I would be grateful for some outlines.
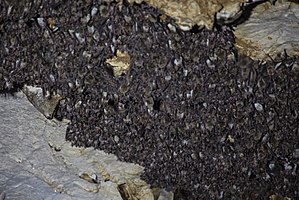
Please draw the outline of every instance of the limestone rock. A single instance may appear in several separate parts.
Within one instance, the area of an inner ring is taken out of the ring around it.
[[[240,52],[249,56],[254,59],[269,60],[270,58],[274,58],[279,54],[286,52],[290,56],[299,56],[299,23],[298,25],[299,17],[299,5],[298,3],[281,0],[282,1],[277,1],[275,5],[273,5],[269,2],[258,5],[253,11],[249,19],[249,20],[238,26],[235,32],[236,38],[236,45],[239,49]]]
[[[58,105],[60,100],[64,98],[59,95],[55,95],[47,97],[46,98],[43,94],[42,88],[38,87],[26,86],[24,86],[23,91],[24,93],[27,97],[30,102],[34,105],[36,109],[42,113],[46,118],[51,119],[52,119],[55,111]]]
[[[147,3],[164,11],[166,15],[168,15],[174,18],[179,26],[182,30],[191,30],[192,26],[196,24],[200,27],[206,26],[209,30],[213,27],[215,15],[218,12],[222,13],[218,16],[219,18],[222,16],[232,18],[236,15],[238,16],[240,13],[240,9],[241,3],[247,2],[244,0],[186,0],[182,1],[172,0],[143,0]],[[134,2],[139,3],[144,2],[141,0],[129,0],[130,4]]]
[[[140,175],[143,171],[143,167],[133,164],[118,161],[116,156],[91,148],[80,148],[72,147],[70,143],[66,142],[64,137],[66,129],[66,123],[57,121],[45,119],[24,97],[18,94],[14,97],[9,96],[5,97],[0,97],[0,151],[5,153],[0,154],[1,165],[0,166],[0,198],[15,199],[30,199],[34,200],[39,199],[93,199],[104,200],[108,199],[121,200],[122,198],[117,187],[121,184],[127,184],[130,188],[129,195],[137,197],[141,199],[150,199],[153,195],[149,185],[140,179]],[[161,199],[172,199],[172,193],[167,193],[165,198],[165,192]]]

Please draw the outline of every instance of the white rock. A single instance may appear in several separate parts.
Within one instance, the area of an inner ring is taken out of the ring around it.
[[[141,191],[137,195],[142,198],[152,196],[150,186],[138,178],[144,169],[139,165],[121,162],[114,155],[90,148],[81,148],[73,147],[70,143],[65,141],[66,124],[55,120],[47,120],[30,104],[26,98],[18,96],[14,97],[0,97],[0,151],[6,154],[0,154],[1,163],[0,168],[1,173],[0,180],[1,183],[7,183],[3,189],[0,195],[5,194],[5,199],[30,199],[34,200],[41,199],[93,199],[104,200],[108,199],[121,200],[122,198],[118,190],[118,184],[123,183],[130,184],[130,188],[136,191]],[[92,172],[90,177],[95,180],[99,180],[99,183],[93,183],[80,178],[78,174],[83,171],[88,171]],[[165,200],[174,196],[170,193],[164,193]],[[61,151],[54,151],[55,147],[59,147]],[[103,181],[104,176],[107,180],[109,181]],[[139,188],[134,188],[136,184]],[[144,190],[148,192],[143,194]],[[131,183],[133,179],[134,184]]]

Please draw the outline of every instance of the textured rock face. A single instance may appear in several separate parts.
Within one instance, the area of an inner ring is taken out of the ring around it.
[[[290,56],[299,56],[299,23],[298,25],[299,17],[299,4],[294,2],[284,1],[278,1],[274,6],[269,3],[265,3],[260,5],[253,9],[252,14],[249,19],[249,20],[238,26],[235,32],[236,38],[236,46],[239,48],[240,52],[245,54],[255,59],[268,60],[272,58],[276,58],[280,54],[284,54],[285,52]]]
[[[28,99],[44,116],[49,119],[52,119],[57,107],[58,106],[61,99],[63,99],[64,98],[58,95],[52,95],[51,97],[49,93],[48,96],[45,96],[44,97],[42,88],[38,87],[26,86],[26,84],[23,88],[23,91],[25,95],[26,95]]]
[[[136,2],[137,3],[145,2],[164,11],[166,15],[173,17],[176,21],[176,22],[182,30],[189,30],[196,24],[201,27],[206,26],[209,30],[213,27],[215,16],[217,12],[221,13],[217,16],[220,18],[221,16],[225,20],[233,19],[235,16],[239,16],[241,9],[241,3],[247,2],[244,0],[185,0],[181,1],[173,0],[129,0],[130,3]]]
[[[165,192],[156,188],[154,193],[146,183],[139,178],[144,167],[132,164],[119,162],[114,155],[109,155],[91,148],[86,149],[73,147],[67,142],[63,141],[67,125],[58,121],[45,119],[28,101],[26,97],[14,96],[16,97],[6,96],[7,97],[0,96],[0,157],[1,161],[0,170],[0,194],[3,199],[68,199],[92,199],[105,200],[110,199],[119,200],[123,199],[119,186],[124,186],[131,189],[127,192],[131,199],[137,199],[154,200],[154,195],[160,199],[172,199],[172,194]]]

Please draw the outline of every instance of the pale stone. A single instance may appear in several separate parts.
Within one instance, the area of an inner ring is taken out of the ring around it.
[[[0,154],[1,165],[0,166],[0,197],[7,199],[30,199],[34,200],[41,199],[93,199],[104,200],[108,199],[121,200],[122,198],[118,189],[120,184],[125,184],[130,188],[132,199],[153,199],[154,193],[148,184],[140,179],[140,176],[143,171],[143,167],[135,164],[122,162],[118,161],[116,156],[91,148],[79,148],[71,146],[69,142],[65,141],[66,123],[58,121],[46,119],[43,115],[34,108],[24,96],[19,94],[14,97],[0,97],[0,151],[5,153]],[[160,199],[173,199],[173,193],[165,193]]]
[[[236,38],[236,45],[241,53],[245,54],[256,60],[267,60],[274,59],[279,54],[283,54],[285,49],[289,56],[299,56],[299,23],[298,25],[299,18],[299,4],[283,0],[279,0],[273,5],[270,3],[264,3],[259,5],[253,10],[249,20],[238,26],[235,32]]]
[[[196,23],[200,27],[206,26],[208,29],[212,29],[214,22],[215,17],[214,17],[217,12],[220,12],[225,14],[229,14],[230,18],[234,18],[235,15],[240,16],[240,10],[241,3],[246,2],[246,0],[186,0],[182,1],[172,0],[143,0],[147,3],[164,11],[166,15],[173,17],[180,28],[185,31],[190,30]],[[129,0],[130,4],[135,2],[138,3],[144,2],[141,0]],[[221,15],[218,16],[221,17]]]
[[[43,95],[43,93],[42,88],[38,87],[28,86],[25,85],[23,88],[23,92],[27,97],[30,102],[34,105],[36,109],[40,111],[45,117],[50,119],[53,118],[54,113],[61,99],[63,99],[63,97],[59,95],[52,95],[51,97],[47,97]]]

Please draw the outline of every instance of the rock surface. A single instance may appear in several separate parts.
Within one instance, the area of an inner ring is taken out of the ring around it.
[[[0,192],[2,199],[29,199],[33,200],[42,199],[89,199],[106,200],[108,199],[119,200],[123,199],[119,190],[119,185],[128,185],[131,189],[129,193],[134,200],[137,196],[141,199],[154,200],[154,193],[145,182],[140,180],[139,176],[143,170],[143,167],[133,164],[126,163],[118,161],[116,157],[91,148],[80,148],[72,147],[69,143],[64,140],[66,128],[66,124],[53,120],[48,120],[31,105],[26,98],[18,95],[14,97],[10,96],[0,97],[0,158],[1,162],[0,167]],[[172,199],[172,194],[158,189],[158,197],[161,192],[160,199]],[[136,181],[139,184],[131,184]]]
[[[43,91],[42,88],[38,87],[26,86],[26,84],[23,88],[23,91],[26,96],[30,102],[34,105],[36,109],[40,111],[46,118],[51,119],[53,118],[54,113],[58,106],[61,99],[63,99],[64,98],[58,95],[47,96],[43,95]]]
[[[247,55],[254,59],[267,60],[274,59],[285,52],[290,56],[299,56],[299,23],[298,25],[299,17],[299,3],[284,1],[277,1],[275,6],[268,2],[260,5],[253,9],[252,14],[248,20],[237,27],[235,32],[236,38],[236,45],[239,50],[239,52]]]
[[[224,21],[229,19],[233,19],[241,13],[241,3],[248,1],[246,0],[188,0],[180,1],[174,0],[129,0],[130,3],[136,2],[137,3],[145,2],[164,11],[166,15],[173,17],[176,21],[176,22],[182,30],[190,30],[196,23],[200,27],[206,26],[208,29],[212,29],[214,24],[215,14],[219,12],[218,18],[224,18]]]

